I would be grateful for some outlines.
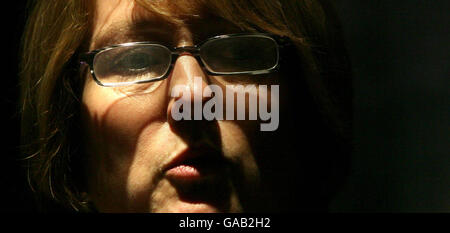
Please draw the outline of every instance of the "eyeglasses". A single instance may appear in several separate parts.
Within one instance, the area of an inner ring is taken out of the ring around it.
[[[89,65],[91,74],[98,85],[105,86],[122,86],[161,80],[166,78],[172,69],[177,58],[182,54],[187,52],[196,58],[199,63],[209,75],[255,75],[268,73],[276,71],[279,65],[279,49],[280,45],[276,42],[281,38],[267,34],[255,33],[236,34],[222,35],[210,38],[198,45],[170,48],[159,43],[151,42],[133,42],[110,46],[85,53],[80,58],[80,62]]]

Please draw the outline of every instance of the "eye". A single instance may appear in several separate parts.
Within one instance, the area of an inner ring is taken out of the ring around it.
[[[150,69],[153,65],[157,65],[158,63],[158,58],[153,57],[146,53],[140,52],[130,52],[126,54],[117,59],[114,63],[114,69],[118,71],[125,72],[135,72],[144,71]]]
[[[222,54],[223,58],[234,59],[241,59],[246,56],[247,56],[246,48],[239,46],[231,45],[233,46],[228,46],[228,47],[223,49],[222,51],[217,51]]]
[[[249,48],[247,48],[240,46],[230,46],[230,47],[224,50],[223,51],[222,53],[224,58],[240,60],[246,59],[248,58],[250,54],[249,52]]]
[[[151,73],[155,73],[161,72],[162,69],[166,68],[168,63],[170,59],[170,55],[166,50],[161,47],[150,46],[139,46],[134,48],[124,48],[121,50],[117,51],[117,54],[113,54],[109,59],[111,60],[109,63],[110,71],[112,74],[124,76],[133,76],[146,74]]]
[[[167,72],[170,67],[171,61],[171,54],[170,50],[163,46],[154,44],[147,44],[143,45],[137,45],[117,47],[105,50],[97,54],[93,61],[95,77],[100,81],[104,83],[130,82],[135,81],[144,81],[162,77]]]

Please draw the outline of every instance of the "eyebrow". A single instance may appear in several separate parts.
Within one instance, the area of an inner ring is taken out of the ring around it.
[[[157,41],[161,42],[169,40],[170,36],[173,32],[171,27],[167,25],[159,24],[153,21],[141,21],[139,22],[131,23],[127,22],[123,23],[118,23],[114,24],[106,29],[106,32],[95,38],[94,39],[94,43],[93,50],[102,48],[107,46],[129,42],[142,41]]]
[[[176,25],[160,20],[149,19],[139,20],[140,21],[115,23],[107,28],[104,33],[94,39],[92,50],[94,50],[113,45],[130,42],[145,41],[153,41],[173,45],[179,38],[179,32]],[[192,34],[192,35],[195,44],[210,37],[218,35],[234,33],[243,31],[221,18],[214,17],[209,19],[199,18],[194,18],[185,21],[184,26],[188,27]]]

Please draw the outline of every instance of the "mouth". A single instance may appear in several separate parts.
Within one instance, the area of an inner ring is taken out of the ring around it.
[[[223,212],[230,208],[231,192],[230,174],[232,167],[232,161],[225,158],[221,152],[210,147],[198,147],[196,148],[189,148],[176,155],[163,169],[164,175],[176,190],[184,210],[192,211],[199,207],[205,207],[200,212]]]
[[[191,183],[204,181],[213,180],[220,174],[224,171],[226,163],[224,158],[221,153],[215,150],[210,147],[201,147],[194,149],[188,148],[173,158],[164,171],[167,178],[178,183]]]

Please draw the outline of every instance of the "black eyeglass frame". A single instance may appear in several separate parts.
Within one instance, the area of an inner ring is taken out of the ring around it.
[[[209,75],[218,75],[222,76],[235,75],[256,75],[272,73],[279,70],[281,57],[280,54],[280,49],[289,44],[289,40],[287,37],[266,33],[237,33],[235,34],[230,34],[220,35],[209,38],[198,44],[193,46],[172,47],[158,42],[151,41],[135,42],[131,42],[113,45],[90,51],[80,55],[79,60],[80,64],[86,64],[89,66],[90,72],[95,82],[100,86],[109,87],[124,86],[143,83],[153,82],[166,79],[170,73],[178,57],[186,52],[195,57],[204,71]],[[156,45],[164,47],[170,51],[171,59],[170,65],[162,76],[158,78],[154,78],[146,80],[140,80],[128,82],[109,84],[102,83],[96,76],[94,70],[94,62],[95,56],[101,52],[120,47],[134,46],[135,45]],[[253,71],[231,72],[215,72],[208,69],[200,55],[200,49],[205,44],[212,41],[227,38],[240,37],[242,36],[251,36],[268,38],[274,41],[277,46],[277,60],[276,65],[268,69]]]

